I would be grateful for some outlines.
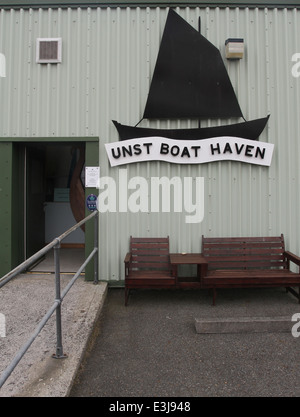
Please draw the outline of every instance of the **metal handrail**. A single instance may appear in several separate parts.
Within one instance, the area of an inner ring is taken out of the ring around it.
[[[61,241],[84,224],[89,220],[97,215],[98,215],[98,211],[94,211],[94,212],[81,221],[76,224],[69,229],[40,250],[33,255],[15,268],[0,279],[0,288],[4,286],[8,282],[17,275],[22,272],[29,267],[44,255],[57,245],[59,245]]]
[[[22,347],[15,356],[11,362],[1,375],[0,380],[0,388],[1,388],[34,341],[54,312],[56,311],[56,335],[57,339],[56,350],[56,354],[52,355],[54,358],[61,359],[66,357],[63,351],[62,340],[61,317],[61,305],[63,299],[92,258],[95,257],[94,272],[94,284],[98,284],[98,257],[94,255],[98,254],[98,211],[94,211],[94,212],[72,227],[25,261],[13,270],[0,279],[0,288],[2,287],[17,275],[26,269],[42,256],[48,252],[53,248],[54,252],[55,277],[56,293],[56,297],[54,302],[37,326],[33,333],[26,343]],[[72,279],[61,294],[60,285],[60,264],[59,251],[61,241],[67,237],[71,233],[78,229],[82,225],[92,218],[94,218],[94,248],[85,261],[76,272]]]

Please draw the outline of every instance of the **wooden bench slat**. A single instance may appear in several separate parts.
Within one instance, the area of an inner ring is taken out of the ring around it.
[[[169,256],[164,254],[162,255],[154,253],[156,254],[153,254],[151,253],[147,255],[146,251],[145,253],[138,255],[137,255],[133,253],[132,255],[132,259],[141,261],[145,260],[149,261],[150,260],[154,262],[167,261],[169,260]]]
[[[130,269],[130,274],[131,272],[132,271],[145,270],[147,269],[152,271],[159,270],[164,270],[169,269],[169,265],[167,264],[162,264],[161,267],[158,265],[154,265],[150,263],[145,263],[141,264],[133,265]]]
[[[212,271],[208,271],[204,279],[216,278],[216,277],[220,278],[235,277],[240,278],[238,277],[247,278],[259,278],[263,277],[280,278],[278,279],[286,278],[295,277],[299,278],[299,274],[292,272],[288,270],[247,270],[243,271],[239,270],[214,270]]]
[[[234,253],[239,254],[253,254],[266,253],[270,253],[270,250],[272,250],[272,254],[274,253],[278,253],[278,254],[282,253],[284,249],[282,247],[274,248],[266,247],[268,248],[249,248],[251,247],[243,248],[242,247],[236,248],[232,248],[227,246],[223,248],[204,248],[204,253],[209,254],[207,255],[224,254]]]
[[[134,237],[131,243],[131,244],[135,245],[137,243],[155,243],[153,244],[163,243],[168,245],[168,238],[164,237]]]
[[[132,256],[136,256],[135,257],[146,255],[147,256],[169,256],[169,255],[168,251],[154,250],[150,250],[148,251],[145,247],[145,249],[137,251],[132,250]]]
[[[159,243],[155,244],[154,242],[134,243],[133,241],[131,248],[133,249],[131,250],[136,250],[145,248],[150,249],[155,249],[159,248],[168,250],[168,244],[166,243]]]
[[[212,262],[214,261],[218,261],[222,262],[228,260],[228,261],[233,260],[241,261],[245,262],[249,261],[258,260],[264,261],[265,260],[274,261],[279,260],[283,260],[285,259],[283,255],[284,254],[277,254],[277,253],[273,255],[264,254],[250,255],[249,254],[241,255],[236,254],[230,255],[225,256],[224,254],[209,256],[204,253],[204,256]]]
[[[223,244],[238,242],[284,242],[283,236],[277,237],[279,236],[267,237],[216,237],[211,237],[211,238],[203,236],[203,240],[204,239],[206,243],[214,243],[222,245]]]

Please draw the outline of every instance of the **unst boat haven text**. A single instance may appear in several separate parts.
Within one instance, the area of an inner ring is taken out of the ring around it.
[[[155,160],[181,164],[198,164],[226,160],[237,161],[259,165],[270,166],[271,162],[274,145],[269,143],[233,137],[221,137],[199,140],[177,140],[158,137],[148,137],[128,140],[106,144],[106,150],[111,166],[115,166],[130,163]]]

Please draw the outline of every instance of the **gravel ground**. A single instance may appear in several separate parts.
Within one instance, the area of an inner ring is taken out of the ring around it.
[[[51,317],[39,335],[0,390],[0,397],[21,396],[66,396],[78,367],[88,338],[93,328],[95,319],[101,308],[106,292],[106,284],[101,283],[96,285],[90,282],[84,281],[84,277],[79,277],[64,299],[62,305],[62,328],[64,353],[69,356],[65,359],[52,359],[52,354],[56,352],[56,327],[55,312]],[[32,334],[41,319],[52,305],[55,299],[54,275],[50,274],[24,274],[14,279],[0,289],[0,313],[5,314],[6,330],[6,337],[0,337],[0,375],[10,363],[16,354]],[[62,289],[72,279],[73,275],[61,275]]]

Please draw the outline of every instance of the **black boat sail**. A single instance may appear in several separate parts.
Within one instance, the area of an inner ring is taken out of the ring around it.
[[[190,25],[174,11],[170,9],[168,15],[144,112],[143,119],[190,119],[243,117],[240,107],[219,50],[195,29]],[[221,136],[233,136],[253,140],[257,140],[268,120],[269,116],[258,119],[234,124],[212,127],[181,129],[158,129],[124,125],[112,120],[118,131],[120,140],[151,136],[160,136],[172,139],[202,139]]]

